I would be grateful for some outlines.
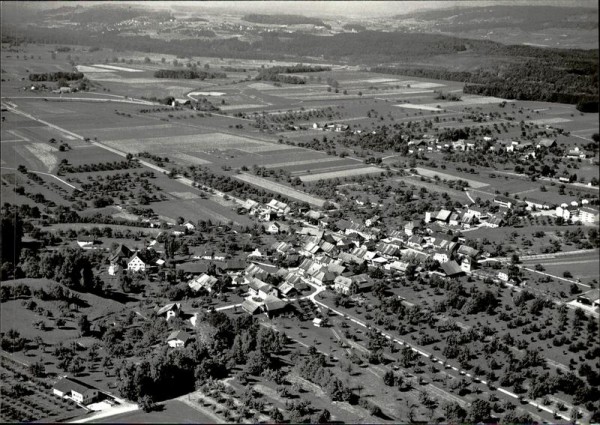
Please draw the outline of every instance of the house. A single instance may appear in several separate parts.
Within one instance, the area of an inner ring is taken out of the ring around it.
[[[586,158],[586,154],[577,147],[576,147],[573,149],[569,150],[566,156],[568,158],[580,158],[584,159]]]
[[[462,258],[466,258],[475,259],[479,254],[479,250],[473,248],[466,245],[461,245],[456,252],[458,257]]]
[[[441,267],[445,274],[449,277],[455,277],[465,273],[462,269],[455,261],[451,260],[441,264]]]
[[[474,265],[474,260],[473,260],[469,257],[464,257],[461,261],[460,265],[461,269],[465,272],[471,272],[472,269]]]
[[[402,261],[394,261],[389,265],[389,269],[395,271],[399,271],[405,273],[410,263]]]
[[[285,203],[275,200],[277,199],[272,199],[266,206],[266,207],[275,212],[279,214],[288,214],[291,210],[289,206]]]
[[[407,244],[410,247],[418,249],[422,247],[425,243],[425,239],[422,237],[418,235],[413,235],[408,239]]]
[[[266,226],[265,231],[270,234],[279,234],[280,230],[280,226],[279,224],[275,222],[271,222]]]
[[[151,267],[151,263],[142,253],[138,251],[138,252],[134,253],[132,257],[128,260],[127,265],[127,270],[135,272],[145,271]]]
[[[552,139],[544,138],[539,140],[536,146],[537,149],[544,148],[549,149],[547,148],[555,147],[556,145],[556,139]]]
[[[368,289],[372,288],[373,284],[373,283],[369,277],[365,274],[361,274],[359,275],[350,276],[350,278],[355,286],[356,285],[356,293],[368,290]]]
[[[321,327],[322,325],[323,319],[319,318],[314,318],[312,322],[315,327]]]
[[[584,305],[593,307],[597,308],[600,307],[600,290],[594,289],[579,295],[576,299],[577,302]]]
[[[91,248],[94,244],[96,240],[94,237],[90,236],[83,236],[83,235],[77,237],[77,244],[82,248],[86,249]]]
[[[484,225],[489,227],[492,228],[496,228],[501,227],[504,223],[504,218],[499,214],[494,214],[493,216],[492,214],[488,220],[483,222]]]
[[[310,223],[314,224],[318,224],[320,219],[322,218],[322,214],[318,211],[312,210],[310,210],[304,214],[304,216]]]
[[[209,272],[210,263],[206,261],[195,261],[197,262],[191,262],[174,265],[177,272],[181,270],[184,274],[194,275],[198,275]]]
[[[505,272],[499,272],[497,276],[498,278],[499,279],[504,282],[508,282],[509,281],[509,277],[507,273]]]
[[[121,243],[113,252],[109,258],[110,264],[108,270],[109,275],[115,275],[119,270],[122,267],[126,264],[127,259],[131,257],[132,253],[131,249]]]
[[[376,224],[381,220],[380,216],[376,215],[366,220],[365,221],[365,226],[370,227]]]
[[[272,295],[268,295],[264,300],[263,308],[268,317],[273,317],[273,316],[283,312],[287,307],[287,302],[277,297]]]
[[[253,296],[259,297],[264,299],[270,295],[273,296],[278,296],[279,292],[277,288],[260,280],[256,278],[250,277],[248,280],[248,285],[249,293]]]
[[[448,252],[449,251],[441,250],[437,250],[435,251],[434,252],[433,259],[441,264],[444,263],[448,262],[450,260],[450,256]]]
[[[68,377],[64,377],[55,383],[53,387],[53,394],[54,394],[60,397],[67,397],[72,399],[76,402],[84,405],[92,403],[98,396],[99,392],[97,389],[92,386],[78,380]]]
[[[197,292],[201,289],[205,289],[207,292],[211,293],[218,280],[216,277],[205,274],[203,274],[188,282],[188,286],[193,290]]]
[[[241,306],[242,310],[246,312],[251,315],[254,315],[259,314],[263,311],[262,304],[250,298],[246,298],[242,303]]]
[[[176,225],[171,228],[171,234],[177,236],[185,235],[186,234],[188,229],[186,226],[182,225]]]
[[[167,344],[172,348],[183,348],[193,337],[186,332],[181,330],[177,330],[170,333],[167,339]]]
[[[164,315],[167,321],[173,317],[177,317],[181,315],[182,311],[181,310],[181,303],[170,303],[161,308],[156,312],[157,316],[162,316]]]
[[[188,221],[182,225],[185,226],[187,230],[187,231],[192,232],[196,229],[195,228],[194,224]]]
[[[405,233],[407,236],[411,236],[418,232],[422,230],[422,226],[420,221],[418,220],[413,220],[408,222],[404,225],[404,229]]]
[[[591,207],[582,207],[579,211],[579,217],[580,221],[584,224],[588,224],[597,225],[599,221],[599,210]]]
[[[338,293],[345,295],[349,295],[353,294],[356,288],[353,285],[352,279],[339,275],[334,280],[334,290]]]
[[[473,205],[469,206],[467,212],[467,213],[471,214],[478,219],[481,219],[487,216],[487,215],[486,211],[481,207],[477,206]]]
[[[279,285],[278,290],[280,294],[287,298],[291,298],[297,295],[298,293],[297,289],[290,282],[284,281]]]
[[[516,201],[513,199],[505,196],[497,195],[494,199],[493,201],[494,203],[504,207],[510,209],[515,205]]]

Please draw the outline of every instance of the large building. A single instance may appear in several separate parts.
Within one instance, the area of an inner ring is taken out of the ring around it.
[[[599,220],[599,210],[589,207],[582,207],[579,212],[579,217],[580,221],[584,224],[598,224]]]
[[[73,378],[65,377],[56,383],[53,388],[53,393],[60,397],[68,397],[81,404],[88,404],[94,401],[98,396],[98,390],[95,388],[87,384]]]

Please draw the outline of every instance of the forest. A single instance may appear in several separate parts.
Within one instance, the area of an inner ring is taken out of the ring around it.
[[[316,72],[328,71],[332,69],[330,67],[316,66],[311,66],[300,64],[292,66],[275,66],[270,68],[260,69],[259,73],[255,79],[260,80],[271,81],[290,84],[305,84],[305,79],[301,77],[284,75],[281,74]]]

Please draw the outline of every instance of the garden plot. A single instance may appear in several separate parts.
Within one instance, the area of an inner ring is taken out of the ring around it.
[[[429,104],[426,106],[443,108],[452,107],[456,107],[476,105],[499,104],[503,102],[512,103],[515,101],[506,99],[488,96],[463,96],[460,101],[454,102],[446,102],[434,103]]]
[[[480,188],[484,187],[489,186],[489,184],[474,180],[445,173],[435,171],[419,167],[415,169],[418,171],[418,174],[423,176],[433,178],[437,175],[441,180],[462,180],[468,183],[469,187],[476,188]]]
[[[171,195],[179,199],[188,200],[192,199],[196,199],[200,197],[198,194],[190,192],[169,192]]]
[[[377,167],[365,167],[363,168],[358,168],[328,172],[299,176],[303,182],[312,182],[320,180],[325,180],[329,179],[350,177],[368,174],[372,174],[385,172],[385,170]]]
[[[136,69],[123,67],[119,66],[109,65],[104,65],[96,64],[92,66],[94,67],[104,69],[119,71],[128,72],[145,72],[142,70]]]
[[[530,123],[539,125],[554,124],[570,122],[573,120],[557,117],[554,118],[550,118],[531,120],[529,121]]]
[[[82,65],[77,65],[76,67],[79,72],[85,73],[87,77],[89,73],[110,73],[113,71],[112,70],[100,68],[99,67]]]
[[[56,149],[44,143],[32,143],[24,146],[36,159],[42,163],[45,169],[49,172],[58,165],[58,159],[53,153]]]
[[[263,104],[240,104],[238,105],[222,105],[221,104],[220,109],[224,111],[243,109],[250,109],[263,108],[269,105]]]
[[[185,165],[204,165],[211,164],[211,162],[207,160],[202,159],[196,156],[191,155],[184,153],[177,153],[173,155],[176,159],[177,159],[181,160]]]
[[[441,108],[438,107],[425,104],[396,104],[398,105],[394,105],[394,106],[407,109],[413,109],[429,111],[441,111]]]
[[[286,162],[276,163],[265,165],[265,168],[278,168],[293,167],[303,165],[308,165],[320,163],[339,161],[341,159],[336,157],[330,158],[332,157],[325,157],[327,158],[314,159],[294,161],[290,161]]]
[[[296,199],[320,207],[322,207],[326,201],[322,199],[312,196],[300,191],[291,188],[291,187],[281,184],[272,181],[264,178],[248,174],[241,174],[233,176],[237,179],[264,189],[268,190],[272,192],[281,194],[290,198]]]

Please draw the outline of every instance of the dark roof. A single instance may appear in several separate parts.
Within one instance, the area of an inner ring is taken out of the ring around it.
[[[452,260],[441,264],[442,269],[443,269],[447,276],[452,276],[457,275],[463,273],[463,271],[460,267],[455,261]]]
[[[196,274],[200,274],[208,272],[209,262],[189,262],[191,263],[176,264],[176,270],[181,270],[185,273]]]
[[[78,380],[69,377],[65,377],[57,382],[56,383],[53,388],[65,393],[72,391],[82,394],[90,390],[97,390],[96,388],[88,384]]]
[[[127,258],[131,257],[132,251],[131,249],[130,249],[126,246],[122,244],[118,244],[120,245],[114,250],[111,258]]]
[[[176,330],[178,331],[174,331],[168,336],[167,341],[176,340],[180,340],[184,342],[184,343],[193,338],[192,337],[192,336],[186,332],[181,330]]]

